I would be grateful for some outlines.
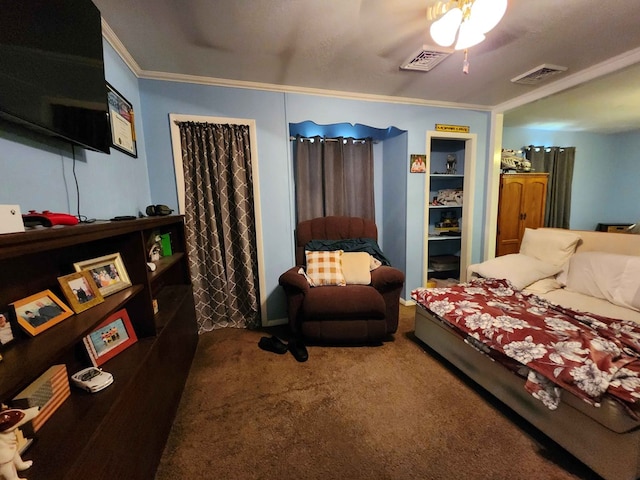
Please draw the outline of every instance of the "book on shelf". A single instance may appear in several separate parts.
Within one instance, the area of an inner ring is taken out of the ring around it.
[[[160,238],[161,254],[163,256],[170,256],[172,255],[172,251],[171,238],[170,233],[160,234]]]

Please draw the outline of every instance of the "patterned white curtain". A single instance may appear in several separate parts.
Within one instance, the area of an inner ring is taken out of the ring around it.
[[[196,306],[197,320],[200,333],[223,327],[254,328],[260,326],[259,287],[250,139],[248,125],[202,123],[198,122],[178,122],[180,134],[185,185],[185,217],[187,246]]]

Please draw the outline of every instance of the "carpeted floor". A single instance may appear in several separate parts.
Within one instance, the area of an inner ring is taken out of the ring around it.
[[[598,477],[545,437],[455,372],[413,336],[415,308],[402,306],[399,330],[393,341],[372,347],[343,347],[309,346],[309,361],[299,364],[290,353],[280,355],[260,350],[257,345],[261,336],[287,332],[280,327],[264,332],[225,328],[202,335],[176,419],[155,480],[194,479],[246,480],[257,479],[323,479],[422,479],[593,479]]]

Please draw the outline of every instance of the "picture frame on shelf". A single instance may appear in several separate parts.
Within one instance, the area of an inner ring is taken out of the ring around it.
[[[87,270],[77,272],[57,278],[66,299],[75,313],[80,313],[104,301],[104,299],[91,273]]]
[[[426,173],[426,155],[422,154],[410,154],[410,173]]]
[[[12,328],[8,313],[4,313],[0,312],[0,350],[1,347],[10,343],[15,339]]]
[[[137,342],[137,337],[127,312],[125,308],[114,313],[105,320],[92,332],[88,335],[84,337],[83,342],[93,366],[98,367],[117,355],[132,345]]]
[[[45,290],[10,304],[13,307],[18,324],[31,336],[35,336],[39,334],[73,315],[73,311],[54,294],[49,290]]]
[[[74,263],[75,272],[88,271],[96,284],[101,295],[105,297],[131,286],[131,282],[121,256],[120,253],[114,253],[96,258]]]
[[[108,107],[111,131],[111,146],[137,159],[137,147],[134,116],[134,112],[132,104],[128,101],[111,85],[107,81],[107,93]]]

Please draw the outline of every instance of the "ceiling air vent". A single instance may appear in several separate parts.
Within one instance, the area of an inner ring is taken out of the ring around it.
[[[453,53],[453,49],[438,49],[431,47],[425,45],[418,51],[411,56],[405,63],[400,66],[400,69],[405,70],[421,71],[428,72]]]
[[[531,85],[536,85],[545,81],[550,78],[550,77],[563,72],[567,70],[567,67],[559,66],[548,64],[543,64],[523,74],[511,79],[511,82],[520,84]]]

